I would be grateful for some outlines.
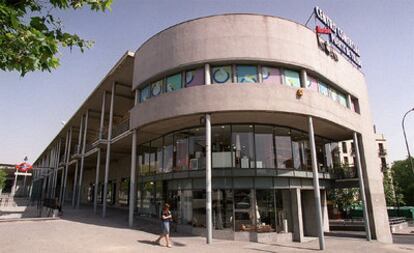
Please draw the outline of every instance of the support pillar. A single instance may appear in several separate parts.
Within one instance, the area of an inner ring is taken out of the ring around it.
[[[69,163],[71,154],[72,132],[72,126],[69,131],[68,149],[65,159],[66,162],[65,167],[65,173],[64,171],[65,176],[64,177],[63,190],[61,204],[62,208],[63,207],[66,194],[67,181],[68,175]]]
[[[325,248],[325,243],[323,227],[323,222],[321,206],[321,202],[319,182],[319,176],[317,160],[316,151],[315,140],[314,135],[313,120],[311,116],[308,116],[309,139],[310,146],[311,150],[312,165],[313,175],[313,181],[315,201],[315,205],[317,224],[318,228],[319,240],[319,246],[320,250],[324,250]]]
[[[95,179],[94,196],[94,212],[96,215],[97,211],[97,198],[98,194],[99,176],[100,169],[101,157],[101,150],[99,147],[97,154],[96,172]]]
[[[131,227],[133,226],[134,216],[135,204],[136,182],[135,183],[136,177],[136,170],[137,146],[137,129],[133,129],[132,139],[131,156],[130,180],[130,184],[129,203],[129,226]],[[134,105],[138,104],[137,103],[138,95],[138,90],[135,90],[135,94]]]
[[[62,207],[62,199],[64,184],[66,163],[66,159],[68,150],[67,151],[68,147],[69,129],[66,133],[65,144],[65,148],[64,152],[63,161],[65,163],[65,167],[62,170],[61,183],[60,187],[59,202],[61,205]]]
[[[75,207],[76,201],[75,203],[76,197],[77,182],[78,166],[79,162],[77,160],[76,162],[74,176],[73,190],[72,193],[72,207],[75,208]]]
[[[79,209],[81,200],[82,186],[83,181],[84,163],[86,147],[87,130],[88,126],[89,111],[87,110],[85,117],[84,129],[83,134],[82,151],[81,156],[80,171],[79,175],[78,192],[77,200],[76,205],[76,209]]]
[[[211,179],[211,121],[210,114],[206,114],[205,116],[205,120],[206,142],[206,217],[207,235],[207,239],[206,237],[207,244],[211,244],[212,240],[212,212]]]
[[[110,164],[110,154],[112,135],[112,129],[113,117],[114,99],[116,83],[114,82],[112,85],[111,98],[110,103],[109,122],[107,140],[106,158],[105,163],[105,172],[104,181],[103,200],[102,213],[102,217],[106,217],[106,208],[107,210],[106,198],[108,187],[109,168]]]
[[[295,188],[291,190],[292,215],[293,231],[293,240],[299,242],[303,242],[304,240],[304,234],[302,208],[301,193],[300,189],[296,188]]]
[[[366,234],[366,238],[369,242],[372,239],[371,234],[369,218],[368,214],[366,197],[365,188],[362,171],[361,160],[359,150],[358,137],[356,132],[353,133],[353,138],[355,150],[355,160],[356,158],[355,165],[356,165],[359,182],[360,193],[362,201],[363,215]]]

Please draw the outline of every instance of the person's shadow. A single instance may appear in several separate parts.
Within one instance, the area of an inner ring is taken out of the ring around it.
[[[149,240],[137,240],[138,243],[141,243],[154,246],[159,246],[161,245],[157,243],[157,242]],[[173,241],[172,240],[172,244],[173,246],[184,247],[187,245],[179,242]]]

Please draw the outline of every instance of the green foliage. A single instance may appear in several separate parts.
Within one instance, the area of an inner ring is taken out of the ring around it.
[[[394,189],[391,176],[389,174],[387,171],[384,171],[383,174],[384,175],[383,180],[384,193],[386,201],[386,205],[389,206],[395,206],[396,204],[396,197],[394,191]]]
[[[0,170],[0,191],[4,188],[7,174],[4,170]]]
[[[410,162],[408,158],[405,160],[395,161],[393,164],[391,169],[393,174],[394,185],[395,191],[397,195],[397,199],[400,198],[402,203],[399,204],[406,204],[409,206],[414,206],[414,174],[410,166]]]
[[[59,59],[58,55],[60,47],[69,48],[77,47],[83,52],[85,48],[89,48],[93,45],[93,41],[84,40],[77,35],[68,33],[63,31],[62,22],[51,14],[51,10],[58,9],[64,10],[71,9],[76,10],[88,5],[92,11],[101,11],[110,10],[112,0],[50,0],[46,1],[30,0],[0,0],[0,69],[6,71],[18,71],[23,77],[27,72],[40,70],[49,72],[59,66]]]
[[[328,192],[328,199],[331,200],[335,207],[344,212],[348,213],[351,209],[360,205],[359,194],[359,189],[357,188],[345,188],[343,189],[334,189]]]

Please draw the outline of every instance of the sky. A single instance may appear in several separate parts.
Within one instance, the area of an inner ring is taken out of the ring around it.
[[[62,121],[67,121],[117,61],[127,50],[134,51],[144,42],[158,32],[177,23],[194,18],[216,14],[229,13],[254,13],[278,16],[304,24],[316,5],[327,13],[359,47],[369,93],[371,110],[377,131],[383,133],[388,141],[389,161],[404,159],[407,155],[401,128],[401,119],[405,112],[414,107],[414,78],[410,75],[414,74],[414,1],[402,0],[385,1],[377,0],[370,1],[336,0],[327,1],[295,0],[286,1],[268,0],[190,0],[185,1],[165,0],[114,0],[111,12],[92,12],[87,9],[75,11],[60,11],[55,13],[63,22],[66,31],[79,34],[82,38],[94,40],[96,45],[82,54],[76,48],[71,52],[66,49],[61,50],[61,67],[51,72],[34,72],[22,77],[16,72],[0,72],[0,163],[17,164],[27,156],[32,163],[62,128]],[[414,153],[414,112],[406,118],[406,127],[410,148]]]

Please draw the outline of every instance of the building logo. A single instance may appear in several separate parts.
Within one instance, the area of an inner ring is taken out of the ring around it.
[[[316,26],[316,32],[318,36],[318,40],[320,45],[322,43],[326,51],[330,50],[332,45],[340,51],[344,55],[355,65],[359,68],[361,68],[360,54],[359,49],[355,43],[347,36],[343,30],[334,23],[331,18],[324,13],[317,5],[314,10],[316,17],[325,27]],[[328,35],[329,39],[325,41],[320,41],[323,40],[320,35]],[[329,53],[331,56],[333,58],[331,53]]]
[[[22,162],[24,163],[21,163],[15,166],[18,171],[22,172],[26,172],[32,169],[32,165],[28,164],[30,163]]]

